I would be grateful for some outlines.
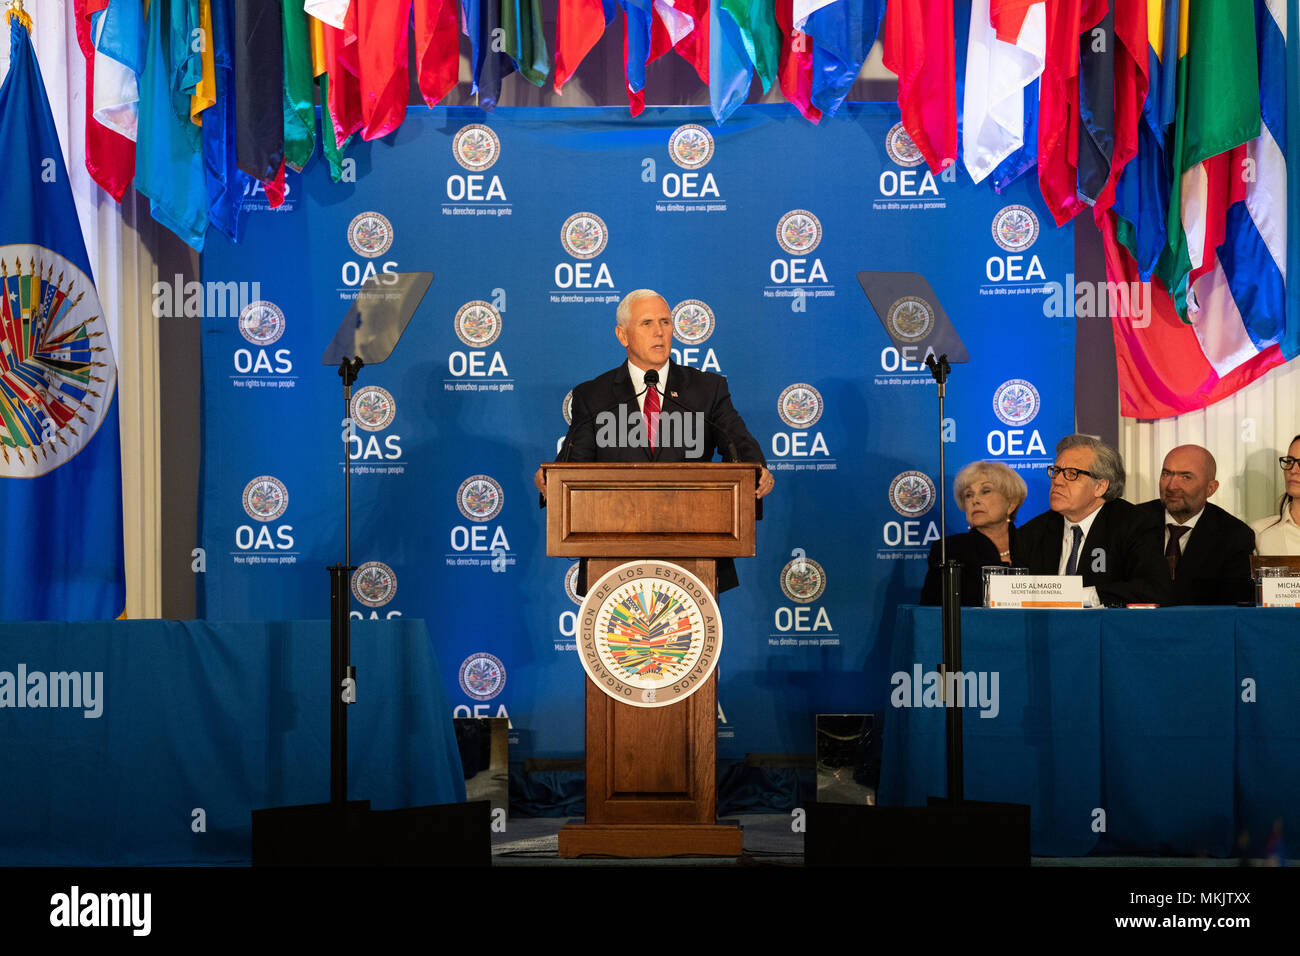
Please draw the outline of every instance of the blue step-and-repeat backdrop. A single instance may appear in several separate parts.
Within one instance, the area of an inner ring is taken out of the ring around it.
[[[255,196],[239,245],[214,235],[203,257],[204,336],[201,614],[215,620],[327,618],[329,564],[343,561],[343,398],[338,372],[320,359],[363,280],[393,272],[432,271],[435,280],[391,360],[362,370],[352,406],[354,618],[426,618],[455,714],[510,717],[517,756],[577,756],[583,749],[583,672],[574,648],[573,562],[548,557],[532,474],[565,434],[568,390],[625,360],[613,333],[616,301],[635,288],[657,288],[675,310],[675,361],[727,375],[734,400],[777,479],[758,530],[758,557],[737,562],[742,587],[720,596],[726,632],[718,695],[719,756],[814,750],[813,714],[881,711],[887,701],[889,642],[897,605],[917,601],[929,546],[939,535],[939,495],[948,495],[950,530],[967,530],[951,501],[951,474],[971,459],[1000,460],[1022,471],[1031,491],[1021,517],[1044,511],[1053,443],[1073,427],[1073,318],[1053,316],[1045,284],[1066,281],[1074,259],[1070,233],[1053,228],[1031,175],[999,195],[958,172],[932,177],[888,104],[852,104],[818,129],[784,106],[743,107],[720,129],[703,109],[649,109],[634,123],[619,109],[416,109],[390,138],[351,146],[343,183],[332,183],[322,161],[289,178],[286,205],[272,212]],[[859,271],[921,273],[970,358],[954,367],[947,394],[947,483],[940,482],[936,385],[920,360],[943,316],[903,294],[882,322],[858,282]]]

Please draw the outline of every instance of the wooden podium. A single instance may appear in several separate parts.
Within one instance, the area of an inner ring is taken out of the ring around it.
[[[687,699],[664,707],[642,708],[617,701],[589,680],[585,680],[586,788],[586,824],[566,825],[559,834],[559,856],[664,857],[682,855],[741,855],[741,829],[716,823],[716,672]],[[749,463],[556,463],[543,464],[547,504],[547,555],[588,559],[587,583],[590,588],[608,571],[629,560],[663,558],[695,574],[717,597],[715,559],[755,555],[755,486],[760,465]]]

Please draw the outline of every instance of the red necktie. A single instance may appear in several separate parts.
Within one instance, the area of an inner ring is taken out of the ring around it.
[[[655,450],[658,420],[660,411],[660,401],[657,386],[650,386],[646,392],[644,400],[644,417],[648,433],[649,445],[652,451]]]

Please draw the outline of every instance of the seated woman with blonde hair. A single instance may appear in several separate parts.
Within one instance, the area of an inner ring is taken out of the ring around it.
[[[962,534],[950,535],[946,542],[948,559],[957,561],[962,565],[961,592],[963,606],[983,606],[982,567],[999,564],[1014,565],[1016,545],[1015,513],[1027,498],[1027,485],[1016,472],[1004,464],[977,460],[961,469],[954,480],[954,498],[965,514],[971,530]],[[934,542],[929,555],[929,568],[922,590],[921,603],[927,605],[941,604],[940,542]]]

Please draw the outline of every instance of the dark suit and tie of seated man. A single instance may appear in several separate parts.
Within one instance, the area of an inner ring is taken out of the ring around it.
[[[615,335],[627,354],[625,363],[573,389],[571,426],[557,460],[580,462],[655,462],[712,461],[716,450],[724,460],[761,463],[755,496],[762,499],[775,485],[760,447],[733,406],[725,377],[678,364],[670,359],[673,334],[673,316],[665,299],[654,290],[640,289],[628,293],[617,307]],[[728,560],[718,562],[718,591],[735,586],[735,569]],[[545,492],[541,468],[534,475],[538,491]]]
[[[1167,564],[1161,553],[1158,522],[1133,504],[1121,499],[1126,475],[1119,452],[1097,439],[1082,435],[1070,435],[1058,442],[1054,465],[1047,470],[1051,481],[1049,500],[1051,510],[1030,520],[1020,530],[1016,560],[1035,574],[1081,574],[1083,581],[1086,605],[1169,604],[1171,585]]]
[[[1186,605],[1224,605],[1253,601],[1250,558],[1255,545],[1255,534],[1247,524],[1207,500],[1218,488],[1215,459],[1207,449],[1196,445],[1182,445],[1168,452],[1160,474],[1160,497],[1138,507],[1147,519],[1158,524],[1157,536],[1171,573],[1172,603]]]

